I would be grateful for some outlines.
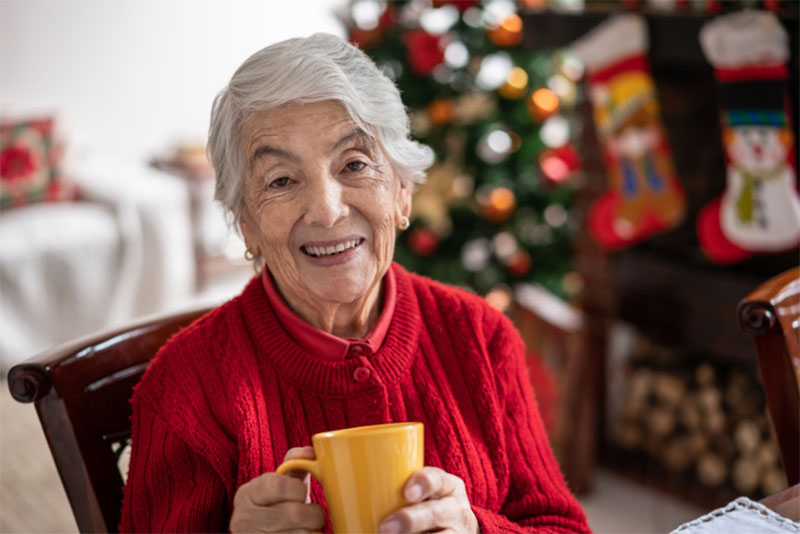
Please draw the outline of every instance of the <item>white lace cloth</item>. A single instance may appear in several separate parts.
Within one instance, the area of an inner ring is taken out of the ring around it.
[[[745,497],[740,497],[727,505],[697,519],[683,525],[674,530],[672,534],[773,534],[800,533],[800,522],[795,522],[781,516],[764,506]]]

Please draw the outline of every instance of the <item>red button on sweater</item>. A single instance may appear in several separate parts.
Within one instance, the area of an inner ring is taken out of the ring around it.
[[[413,275],[392,264],[398,291],[396,305],[383,345],[369,358],[370,379],[362,382],[353,379],[355,370],[365,364],[360,357],[331,361],[309,354],[285,332],[271,309],[259,278],[254,278],[239,297],[214,310],[171,339],[160,352],[133,395],[133,449],[121,520],[123,531],[226,531],[237,487],[264,472],[275,470],[290,447],[308,445],[313,433],[354,426],[400,421],[422,421],[425,426],[425,463],[443,469],[463,479],[474,512],[483,532],[584,532],[589,530],[580,507],[567,489],[548,444],[526,373],[523,343],[511,323],[477,296]],[[312,481],[312,500],[325,504],[320,486]]]

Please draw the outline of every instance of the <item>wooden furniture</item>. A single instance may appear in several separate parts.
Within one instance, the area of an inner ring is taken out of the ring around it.
[[[739,322],[742,329],[754,337],[760,370],[773,429],[780,447],[789,486],[800,483],[800,268],[794,268],[767,281],[740,302],[738,309]]]
[[[196,282],[196,290],[200,291],[207,287],[210,282],[219,277],[233,274],[252,273],[252,265],[244,259],[245,246],[242,240],[228,229],[224,216],[214,200],[215,178],[213,169],[203,154],[202,159],[195,156],[191,161],[175,156],[168,158],[155,158],[150,162],[153,167],[178,177],[185,183],[189,199],[193,251],[195,260]],[[229,257],[229,248],[242,250],[233,258]]]
[[[34,404],[78,526],[80,532],[114,532],[118,530],[124,475],[117,464],[130,439],[130,399],[133,387],[141,377],[159,348],[175,333],[208,311],[204,308],[171,315],[145,319],[130,326],[86,337],[45,352],[13,367],[8,376],[10,392],[17,401]]]
[[[793,521],[800,521],[800,484],[796,484],[778,493],[762,499],[760,503],[778,514]]]
[[[595,430],[596,420],[595,400],[597,395],[595,373],[602,371],[598,359],[588,352],[585,318],[581,312],[536,286],[521,283],[515,290],[515,307],[511,315],[519,329],[528,350],[540,357],[546,368],[552,370],[556,380],[556,404],[554,408],[554,427],[551,431],[550,440],[569,487],[575,494],[583,494],[591,490],[595,462],[596,434]]]

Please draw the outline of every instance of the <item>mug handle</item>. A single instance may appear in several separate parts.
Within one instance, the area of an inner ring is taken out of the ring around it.
[[[322,484],[322,481],[317,461],[306,459],[291,459],[284,462],[276,469],[276,473],[283,475],[292,470],[302,470],[309,473]]]
[[[293,459],[283,462],[276,470],[277,474],[285,475],[288,472],[294,470],[302,470],[311,474],[317,481],[322,482],[317,461],[306,459]],[[320,531],[313,531],[313,534],[320,534]]]

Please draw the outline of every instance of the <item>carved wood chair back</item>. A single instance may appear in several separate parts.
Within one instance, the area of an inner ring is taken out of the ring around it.
[[[175,333],[208,311],[204,308],[181,313],[145,319],[127,327],[88,336],[47,351],[11,368],[8,377],[10,391],[15,400],[34,404],[80,532],[115,532],[118,528],[125,475],[120,468],[130,441],[130,399],[133,389],[159,348]]]
[[[800,268],[795,268],[765,282],[739,303],[738,314],[740,327],[754,338],[760,372],[764,386],[768,409],[774,432],[780,448],[788,483],[792,486],[800,482]]]

